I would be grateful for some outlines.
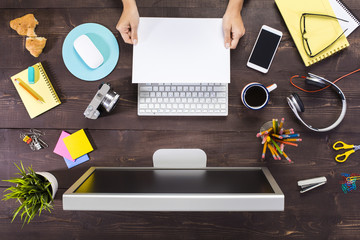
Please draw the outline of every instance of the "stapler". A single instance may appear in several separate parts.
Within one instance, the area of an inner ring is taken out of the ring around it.
[[[327,181],[326,177],[324,176],[320,177],[310,179],[302,180],[298,181],[298,186],[300,186],[302,190],[301,189],[300,193],[303,193],[318,187],[325,184]]]

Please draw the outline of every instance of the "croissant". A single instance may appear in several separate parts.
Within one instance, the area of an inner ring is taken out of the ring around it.
[[[45,46],[47,39],[43,37],[27,37],[25,46],[28,51],[29,51],[32,56],[37,57],[41,54],[43,49]]]
[[[16,31],[19,35],[32,37],[36,37],[35,28],[39,23],[35,18],[33,14],[27,14],[23,16],[10,21],[10,27]]]

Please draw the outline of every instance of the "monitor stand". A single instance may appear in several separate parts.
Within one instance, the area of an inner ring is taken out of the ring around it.
[[[154,168],[205,168],[207,164],[207,158],[206,154],[203,150],[199,149],[160,149],[155,151],[153,155],[153,164]]]

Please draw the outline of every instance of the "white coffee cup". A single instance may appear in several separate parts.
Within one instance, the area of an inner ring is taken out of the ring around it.
[[[277,84],[273,84],[267,87],[261,84],[256,82],[252,82],[252,83],[247,84],[243,89],[241,93],[241,99],[244,105],[248,108],[253,110],[257,110],[261,109],[267,105],[269,98],[269,93],[277,88]]]

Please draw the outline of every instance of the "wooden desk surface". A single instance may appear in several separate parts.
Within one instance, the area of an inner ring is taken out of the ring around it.
[[[59,1],[37,0],[30,1],[2,0],[0,4],[0,44],[1,48],[0,69],[0,179],[11,178],[16,171],[13,163],[22,161],[26,165],[32,165],[35,170],[52,172],[58,179],[59,187],[52,214],[44,213],[21,230],[21,222],[18,218],[11,224],[12,211],[19,205],[14,201],[0,202],[0,230],[2,239],[129,239],[135,238],[148,239],[348,239],[358,237],[360,221],[359,199],[360,189],[345,195],[340,188],[341,173],[359,173],[359,153],[355,153],[346,163],[338,164],[334,159],[335,153],[330,146],[338,140],[360,145],[359,73],[337,83],[348,99],[347,114],[340,126],[328,133],[313,133],[298,123],[284,99],[292,92],[300,93],[306,107],[305,120],[316,126],[327,126],[335,120],[340,112],[340,100],[330,89],[313,95],[300,92],[289,84],[289,77],[295,74],[304,74],[309,71],[332,80],[359,67],[360,51],[360,29],[349,35],[350,47],[330,58],[308,68],[304,66],[285,24],[273,0],[259,0],[245,1],[242,14],[247,32],[235,50],[231,50],[231,83],[229,87],[229,117],[137,117],[137,86],[131,83],[132,46],[124,44],[115,28],[122,10],[121,0],[67,0]],[[91,166],[152,167],[151,155],[159,148],[195,148],[202,148],[208,154],[208,167],[231,167],[267,166],[285,194],[285,212],[279,212],[119,212],[63,211],[61,198],[64,191]],[[120,48],[120,58],[116,68],[106,79],[121,96],[120,103],[112,113],[93,121],[83,118],[83,112],[95,93],[99,83],[78,80],[67,71],[61,56],[62,44],[68,32],[78,25],[87,22],[96,22],[108,27],[116,35]],[[34,119],[30,119],[15,89],[10,81],[10,76],[39,61],[42,62],[62,102],[60,106]],[[261,125],[269,119],[285,117],[287,127],[291,127],[301,134],[303,141],[298,148],[287,147],[288,154],[294,161],[294,165],[284,161],[275,161],[268,156],[264,162],[260,160],[262,146],[255,135]],[[172,1],[138,0],[140,16],[173,17],[222,17],[228,1],[209,0],[185,1]],[[82,128],[86,129],[96,149],[90,156],[91,160],[68,171],[62,158],[52,152],[62,129],[71,133]],[[264,23],[284,32],[279,49],[268,74],[264,75],[246,67],[246,62],[260,28]],[[37,59],[33,58],[24,47],[24,39],[9,27],[9,20],[33,12],[40,23],[35,33],[48,39],[44,53]],[[265,84],[278,83],[278,89],[272,92],[269,105],[261,111],[249,111],[240,102],[240,91],[247,83],[255,81]],[[19,138],[19,133],[30,128],[36,128],[46,132],[44,140],[51,146],[47,149],[33,152]],[[326,175],[328,183],[320,188],[301,195],[297,186],[297,180]],[[360,17],[360,2],[356,0],[343,0],[356,15]],[[0,181],[1,198],[8,184]]]

